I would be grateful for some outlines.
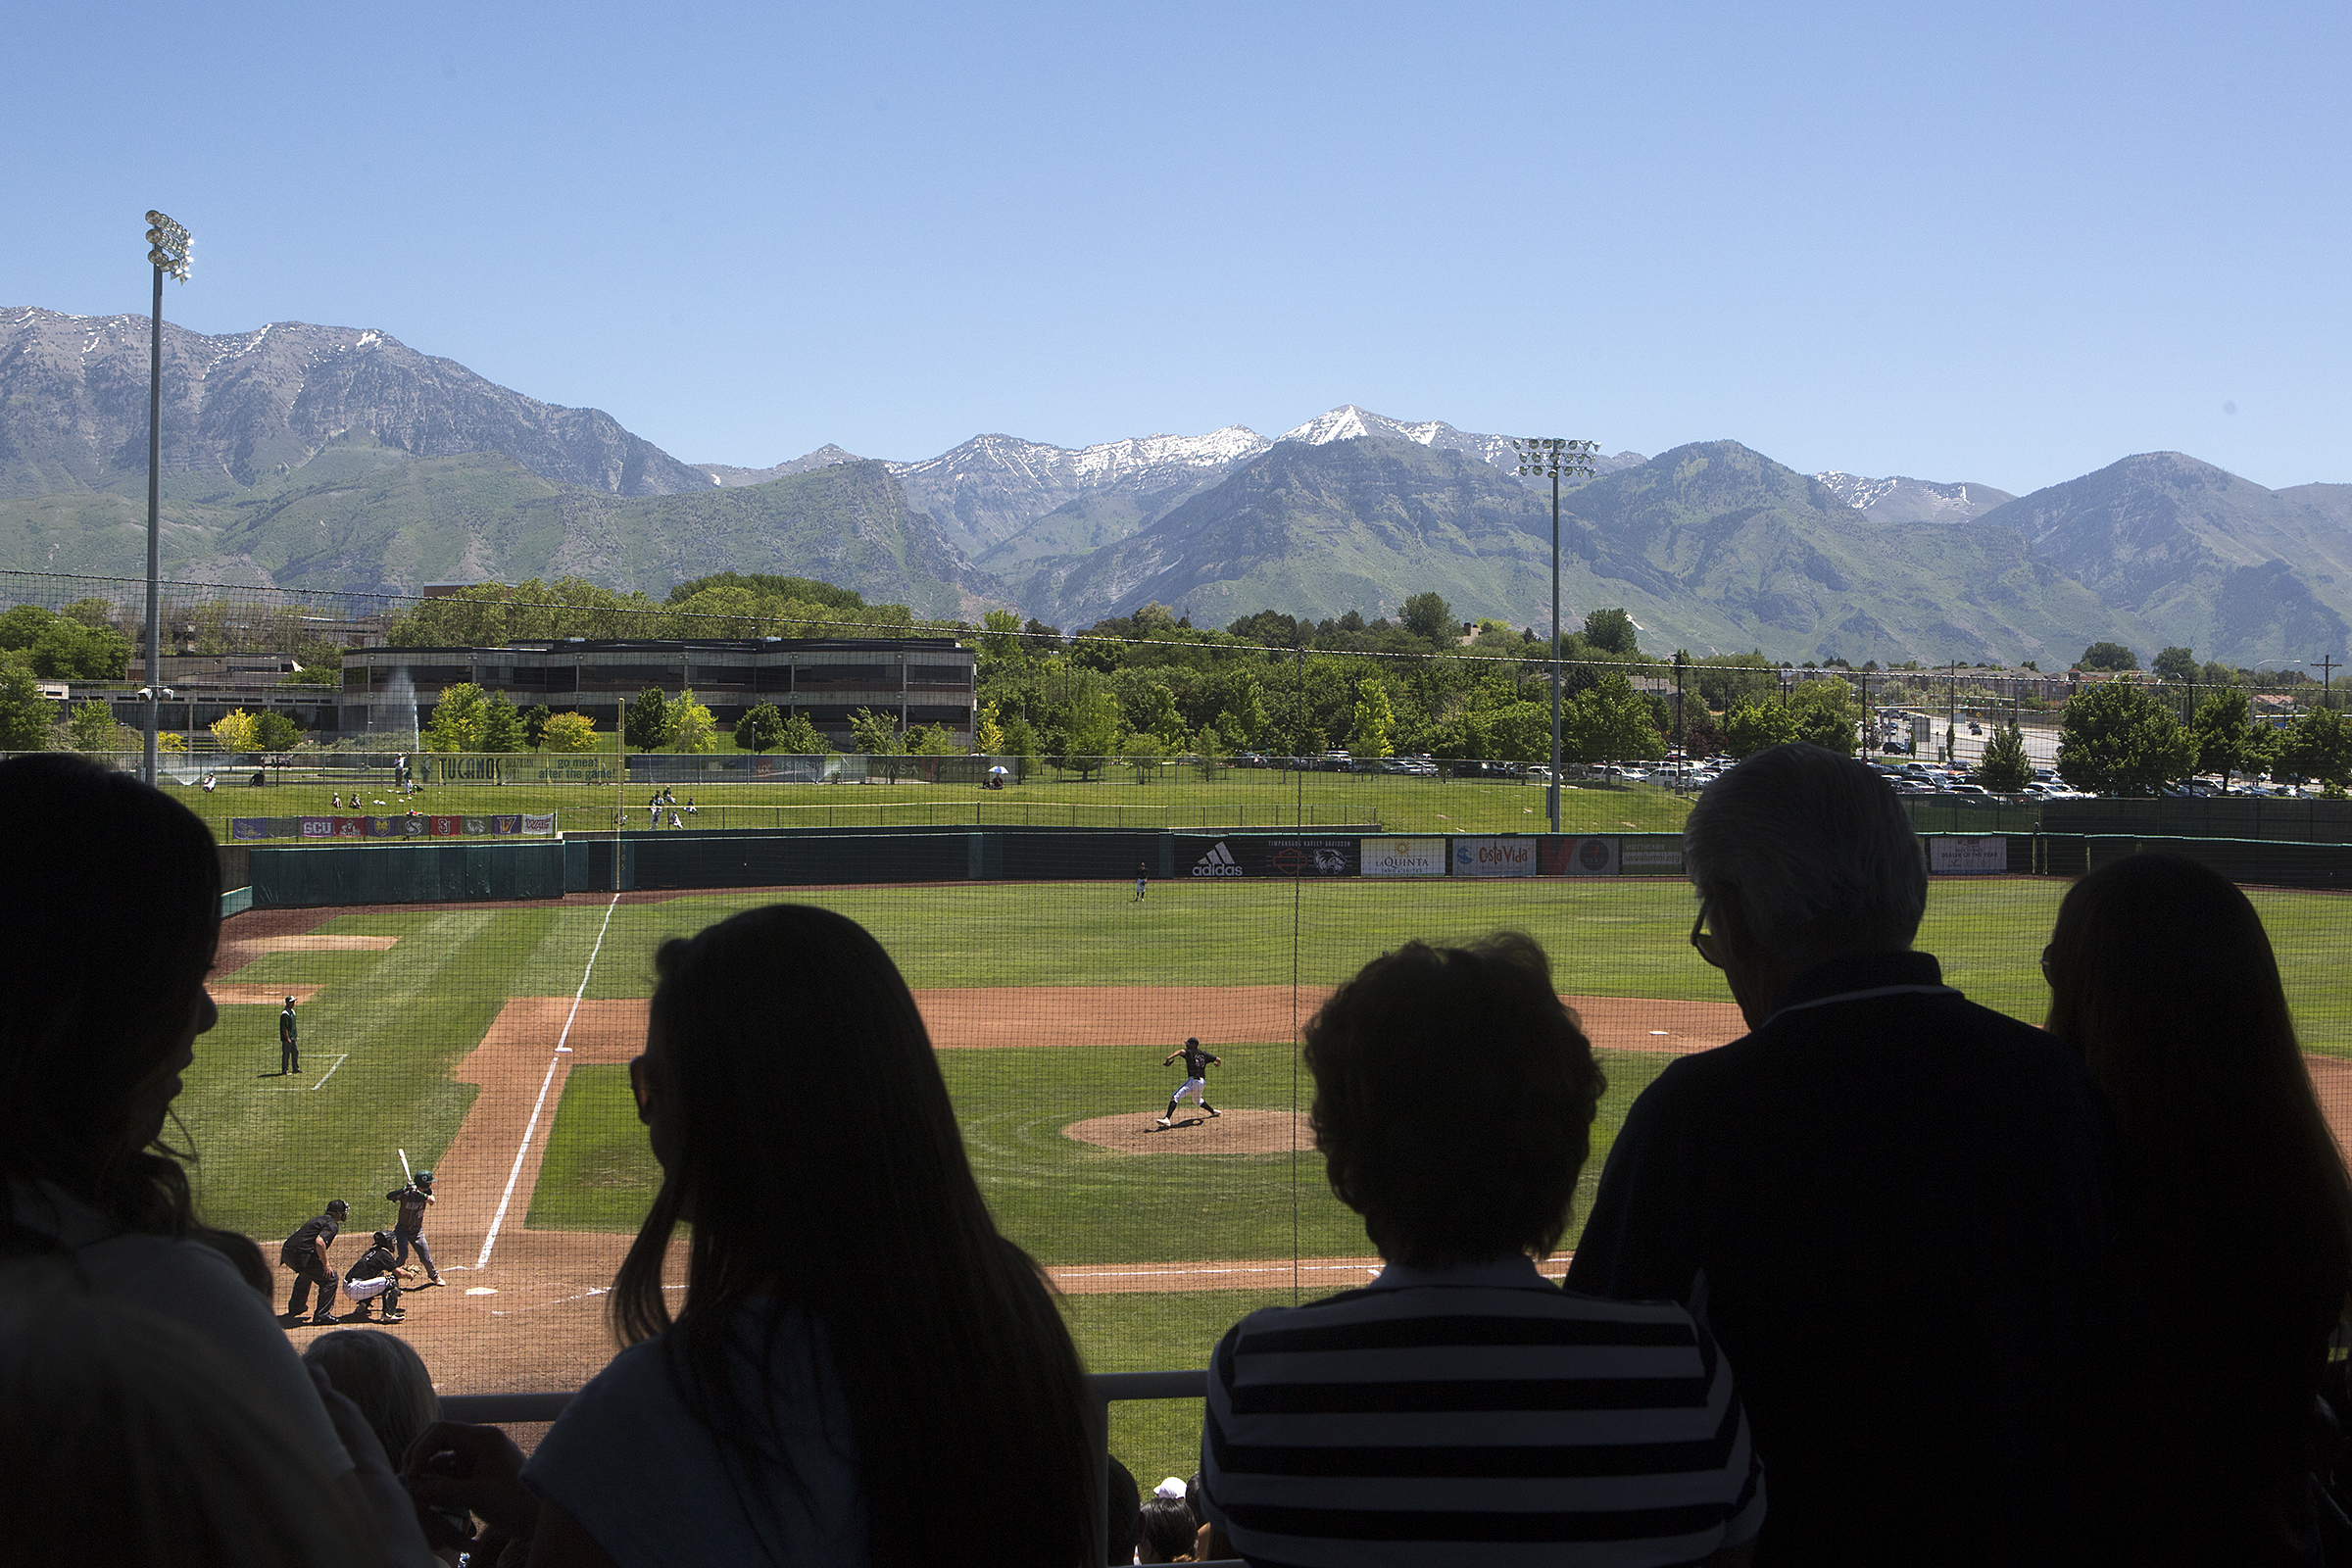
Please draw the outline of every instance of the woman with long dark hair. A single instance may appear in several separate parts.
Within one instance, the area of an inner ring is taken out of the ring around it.
[[[220,867],[210,831],[186,808],[127,775],[68,755],[31,755],[0,763],[0,1296],[59,1286],[172,1318],[195,1335],[346,1492],[334,1503],[357,1518],[373,1508],[382,1548],[413,1561],[426,1558],[423,1541],[371,1438],[355,1452],[270,1311],[270,1275],[250,1238],[202,1225],[195,1213],[185,1167],[193,1154],[164,1139],[197,1039],[219,1016],[205,986],[220,931]],[[377,1543],[350,1542],[363,1560]]]
[[[2330,1337],[2352,1294],[2352,1185],[2304,1065],[2277,963],[2259,915],[2243,893],[2217,872],[2180,857],[2142,853],[2109,863],[2079,880],[2065,898],[2043,962],[2052,993],[2047,1028],[2081,1053],[2119,1119],[2125,1152],[2116,1349],[2119,1443],[2108,1453],[2118,1562],[2249,1564],[2317,1561],[2310,1479],[2314,1411]]]
[[[998,1562],[1075,1568],[1087,1557],[1096,1511],[1091,1415],[1078,1358],[1038,1266],[998,1232],[973,1177],[920,1013],[889,955],[854,921],[818,907],[780,905],[745,912],[660,951],[646,1052],[630,1068],[640,1113],[664,1179],[613,1287],[610,1317],[624,1348],[545,1437],[520,1478],[538,1505],[504,1485],[513,1451],[476,1430],[437,1427],[417,1447],[450,1450],[466,1479],[421,1482],[419,1496],[470,1506],[505,1529],[534,1532],[532,1562],[650,1564]],[[673,1234],[690,1224],[683,1310],[672,1318],[662,1275]],[[1002,1531],[974,1537],[967,1505],[977,1485]]]

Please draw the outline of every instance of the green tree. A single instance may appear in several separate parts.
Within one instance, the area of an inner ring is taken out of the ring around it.
[[[477,739],[478,748],[482,753],[503,755],[514,753],[524,748],[525,720],[507,692],[499,691],[490,695],[485,707]]]
[[[1788,705],[1775,697],[1735,702],[1727,713],[1723,724],[1724,750],[1731,758],[1741,759],[1772,746],[1789,742],[1799,738],[1795,716]]]
[[[2176,646],[2163,649],[2151,662],[2151,670],[2162,680],[2174,683],[2186,683],[2198,680],[2199,666],[2190,648]]]
[[[547,752],[560,755],[576,755],[593,753],[601,748],[601,738],[596,731],[593,718],[575,711],[555,713],[547,720],[542,733],[542,746]]]
[[[2103,794],[2151,795],[2191,775],[2196,767],[2196,745],[2193,737],[2153,695],[2133,685],[2119,683],[2077,690],[2065,708],[2058,752],[2058,774],[2071,786]]]
[[[2090,644],[2077,662],[2077,667],[2088,671],[2117,671],[2137,670],[2140,666],[2135,654],[2126,646],[2113,642],[2103,641]]]
[[[478,684],[466,682],[446,687],[434,708],[432,719],[419,737],[424,750],[437,753],[471,753],[479,751],[488,696]]]
[[[0,670],[0,752],[25,752],[46,750],[51,740],[53,721],[50,707],[30,673],[13,663]]]
[[[895,715],[885,711],[880,712],[860,708],[850,714],[850,725],[854,743],[859,752],[868,756],[888,756],[903,755],[904,741]]]
[[[258,751],[258,721],[255,715],[238,708],[208,726],[220,751],[233,754],[248,754]],[[6,750],[20,749],[12,745],[6,745]]]
[[[668,700],[659,686],[649,686],[627,703],[623,723],[623,741],[631,750],[649,752],[659,748],[666,737]]]
[[[733,737],[738,749],[758,754],[776,748],[783,739],[786,727],[782,712],[772,703],[761,703],[747,710],[735,727]]]
[[[1562,708],[1562,759],[1584,762],[1624,760],[1662,757],[1666,749],[1648,705],[1623,677],[1612,676],[1591,690],[1579,693]]]
[[[991,700],[979,705],[976,717],[973,750],[982,755],[1002,755],[1004,747],[1004,733],[999,718],[1000,704]]]
[[[1405,599],[1399,612],[1399,620],[1405,629],[1442,647],[1453,644],[1458,631],[1451,607],[1436,591],[1426,591]]]
[[[814,757],[830,754],[832,748],[804,712],[796,709],[783,723],[774,746],[786,755]]]
[[[290,751],[301,742],[300,730],[288,716],[272,710],[267,710],[256,715],[256,750],[269,754],[282,754]]]
[[[691,688],[686,688],[677,699],[668,703],[664,712],[664,739],[673,751],[682,754],[704,754],[716,751],[715,720],[709,708],[698,700]]]
[[[2286,730],[2274,769],[2296,778],[2319,780],[2331,791],[2341,792],[2352,779],[2352,723],[2339,709],[2315,708],[2300,714]]]
[[[122,743],[121,736],[130,736],[135,742],[138,733],[116,723],[109,704],[102,702],[86,702],[74,705],[68,720],[69,743],[77,751],[96,753],[131,749]]]
[[[1639,654],[1638,631],[1628,612],[1620,608],[1592,611],[1585,618],[1583,634],[1585,641],[1603,652],[1631,657]]]
[[[2271,750],[2269,732],[2253,720],[2247,693],[2234,687],[2219,691],[2198,705],[2191,728],[2195,744],[2195,770],[2221,774],[2226,787],[2231,775],[2256,773]]]
[[[122,680],[125,675],[132,649],[131,641],[110,628],[90,627],[61,617],[42,630],[30,646],[30,662],[35,673],[50,679]]]
[[[2014,794],[2022,791],[2033,776],[2033,767],[2017,723],[2013,720],[2005,727],[1998,729],[1988,741],[1974,774],[1974,781],[1988,791],[1998,794]]]
[[[111,602],[102,598],[88,597],[66,604],[59,612],[62,616],[82,625],[97,628],[111,627],[114,623],[115,609]]]
[[[1067,707],[1062,717],[1062,762],[1087,777],[1100,768],[1102,760],[1115,754],[1120,735],[1118,703],[1107,691],[1090,688],[1077,696]]]
[[[1387,688],[1378,681],[1366,681],[1361,686],[1353,710],[1348,749],[1352,755],[1361,758],[1386,758],[1393,755],[1392,732],[1395,721],[1395,710]]]
[[[1852,686],[1842,678],[1799,682],[1788,700],[1796,730],[1794,738],[1843,756],[1851,756],[1855,752],[1862,712]]]
[[[537,704],[522,713],[523,731],[522,738],[525,749],[536,751],[544,745],[546,728],[554,714],[546,704]]]
[[[1171,690],[1167,685],[1155,681],[1146,685],[1138,695],[1132,718],[1135,730],[1151,733],[1159,742],[1162,753],[1181,751],[1189,741],[1189,733]]]

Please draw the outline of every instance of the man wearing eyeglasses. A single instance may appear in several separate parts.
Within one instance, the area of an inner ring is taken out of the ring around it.
[[[1635,1102],[1613,1147],[1566,1282],[1572,1289],[1628,1299],[1672,1298],[1703,1311],[1745,1386],[1757,1447],[1774,1490],[1756,1563],[2033,1563],[2080,1560],[2089,1501],[2075,1480],[2085,1446],[2101,1441],[2083,1374],[2097,1322],[2096,1271],[2106,1231],[2104,1124],[2080,1061],[2039,1031],[1968,1002],[1912,944],[1926,905],[1922,849],[1891,787],[1863,764],[1808,745],[1759,752],[1709,787],[1687,820],[1684,860],[1700,902],[1690,941],[1723,975],[1752,1032],[1723,1048],[1674,1061]]]

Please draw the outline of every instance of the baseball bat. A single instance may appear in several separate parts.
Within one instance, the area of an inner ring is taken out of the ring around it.
[[[405,1150],[397,1150],[404,1172],[404,1179],[408,1185],[414,1185],[414,1178],[405,1154]]]

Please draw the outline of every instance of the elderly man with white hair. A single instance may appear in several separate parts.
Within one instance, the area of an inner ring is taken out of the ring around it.
[[[1680,1299],[1706,1319],[1738,1372],[1774,1494],[1756,1563],[2012,1563],[2091,1560],[2083,1446],[2102,1442],[2085,1370],[2097,1331],[2108,1151],[2103,1115],[2081,1062],[2040,1031],[1968,1002],[1912,944],[1928,896],[1921,847],[1891,787],[1861,763],[1804,744],[1759,752],[1707,788],[1687,821],[1684,858],[1699,903],[1690,942],[1724,975],[1751,1032],[1723,1048],[1676,1060],[1638,1098],[1616,1139],[1566,1282],[1573,1290],[1624,1298]],[[2041,940],[2021,922],[2018,945]]]

